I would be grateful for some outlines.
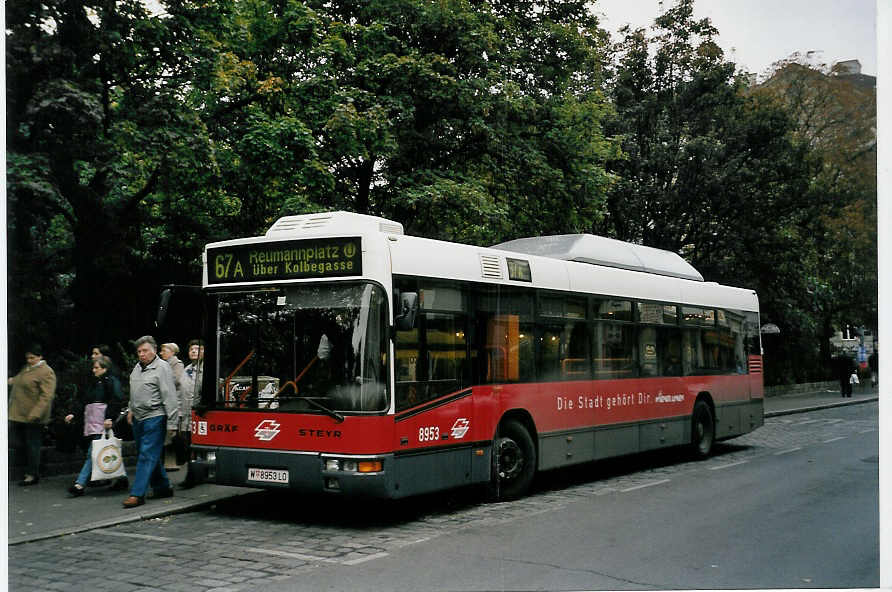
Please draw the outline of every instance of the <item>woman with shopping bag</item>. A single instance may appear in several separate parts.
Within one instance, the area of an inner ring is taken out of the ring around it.
[[[120,410],[124,403],[120,381],[109,372],[113,362],[106,356],[94,358],[92,369],[94,380],[87,393],[88,397],[84,410],[84,436],[93,441],[88,449],[85,462],[75,482],[68,490],[71,497],[78,497],[84,495],[86,483],[94,476],[93,450],[95,442],[101,439],[107,442],[106,431],[112,429],[113,419],[119,415]],[[96,474],[100,481],[120,475],[112,486],[112,490],[126,490],[130,485],[121,459],[120,468],[111,473],[107,469]],[[68,414],[65,419],[69,424],[74,418],[74,414]],[[118,442],[118,454],[120,457],[120,440],[112,436],[112,440]]]

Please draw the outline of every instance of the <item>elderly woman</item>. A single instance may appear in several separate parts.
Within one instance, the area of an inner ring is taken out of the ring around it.
[[[181,411],[179,421],[180,425],[176,426],[178,433],[189,429],[188,421],[185,419],[182,411],[185,403],[186,393],[185,389],[186,381],[184,377],[184,363],[176,356],[179,352],[179,348],[177,344],[172,342],[162,344],[160,348],[160,357],[168,363],[172,371],[177,394],[178,406]],[[176,458],[176,446],[170,441],[165,442],[164,462],[166,471],[176,471],[180,468],[177,463]]]
[[[97,357],[93,360],[92,371],[94,379],[87,392],[87,402],[84,408],[84,437],[91,441],[100,438],[106,429],[111,429],[114,418],[118,416],[122,407],[125,403],[120,381],[108,371],[112,368],[112,361],[106,356],[102,355]],[[84,494],[84,489],[92,473],[91,447],[88,446],[86,460],[75,482],[68,490],[71,497],[78,497]],[[113,490],[123,490],[129,487],[128,477],[124,476],[116,480],[112,487]],[[65,418],[65,423],[72,423],[75,414],[68,414]]]

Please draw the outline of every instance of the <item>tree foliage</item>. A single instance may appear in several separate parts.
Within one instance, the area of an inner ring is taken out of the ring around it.
[[[773,359],[766,363],[767,380],[774,382],[820,378],[828,352],[819,348],[827,342],[830,320],[821,319],[820,308],[869,292],[848,286],[828,294],[827,265],[844,226],[837,226],[836,238],[828,241],[826,221],[838,219],[841,212],[849,211],[848,225],[855,224],[862,210],[852,208],[850,173],[842,166],[831,167],[820,144],[825,142],[845,154],[840,163],[871,147],[865,134],[840,143],[828,137],[826,126],[835,116],[826,115],[817,129],[818,120],[764,92],[753,92],[725,59],[714,40],[717,32],[708,19],[693,19],[693,0],[681,0],[656,19],[652,32],[627,29],[616,47],[617,69],[610,89],[617,113],[606,132],[622,137],[624,157],[607,166],[620,180],[609,190],[605,220],[597,227],[602,233],[684,254],[708,279],[754,288],[760,295],[763,320],[781,326],[782,337],[766,337]],[[818,86],[803,85],[797,90],[816,99],[825,91]],[[858,269],[833,265],[848,278],[859,277]],[[871,249],[869,239],[859,243],[862,249]],[[848,132],[850,121],[836,119]]]
[[[876,88],[869,78],[835,69],[822,70],[788,61],[778,62],[772,76],[753,92],[778,103],[789,112],[796,123],[795,134],[822,163],[813,180],[813,191],[830,197],[833,206],[810,220],[809,230],[815,241],[815,264],[809,271],[809,281],[813,288],[816,313],[822,328],[821,343],[826,344],[833,328],[848,325],[862,326],[877,331],[877,225],[876,211],[877,183]]]
[[[282,0],[168,0],[160,15],[150,15],[139,0],[120,2],[19,2],[8,13],[9,147],[9,194],[11,218],[13,336],[51,340],[53,324],[74,321],[69,347],[83,348],[114,331],[119,339],[149,330],[158,286],[167,282],[196,283],[201,244],[217,238],[258,234],[281,215],[340,208],[394,217],[416,234],[483,243],[519,235],[586,229],[599,215],[608,178],[602,165],[614,148],[600,128],[608,108],[601,90],[604,35],[582,1],[543,3],[385,0],[367,3]],[[51,295],[66,306],[52,308],[43,300]]]
[[[708,19],[693,19],[693,0],[679,0],[647,30],[626,30],[614,46],[584,0],[511,1],[429,0],[206,0],[161,0],[159,14],[150,14],[140,0],[25,0],[7,5],[7,178],[11,362],[18,363],[24,343],[37,339],[53,350],[84,351],[92,342],[123,342],[150,331],[159,287],[166,283],[198,283],[202,245],[215,240],[262,233],[281,215],[342,209],[400,220],[411,234],[481,244],[526,236],[590,231],[681,253],[711,280],[754,288],[761,297],[764,320],[782,326],[783,343],[766,364],[769,381],[811,378],[822,367],[815,348],[835,322],[868,322],[875,313],[875,108],[872,97],[827,75],[778,78],[754,91],[739,79],[715,42],[718,32]]]
[[[79,2],[56,0],[48,2],[23,1],[7,8],[8,148],[8,192],[10,219],[10,333],[20,339],[52,339],[59,326],[71,324],[73,331],[63,333],[78,348],[104,338],[110,326],[128,336],[148,329],[160,279],[180,280],[177,268],[195,264],[199,244],[214,234],[209,223],[193,225],[183,221],[194,210],[216,213],[226,208],[211,181],[216,173],[212,151],[203,123],[181,100],[187,77],[170,51],[172,31],[146,13],[142,2]]]
[[[585,228],[597,217],[607,180],[602,164],[612,148],[599,129],[606,107],[599,84],[602,35],[582,2],[474,4],[460,1],[428,2],[393,0],[368,3],[252,0],[230,4],[169,4],[169,14],[190,25],[193,39],[213,39],[215,53],[204,56],[199,67],[206,73],[194,84],[211,134],[225,155],[224,184],[241,202],[240,220],[253,232],[267,227],[278,215],[337,209],[385,215],[403,222],[410,232],[479,242],[537,230],[542,199],[561,206],[551,223],[554,228]],[[219,21],[202,16],[204,12],[218,15]]]

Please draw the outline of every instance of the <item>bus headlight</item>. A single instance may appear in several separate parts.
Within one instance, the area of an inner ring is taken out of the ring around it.
[[[373,473],[383,471],[383,461],[378,459],[356,460],[358,459],[348,459],[326,458],[323,464],[323,470],[327,472],[358,473]]]

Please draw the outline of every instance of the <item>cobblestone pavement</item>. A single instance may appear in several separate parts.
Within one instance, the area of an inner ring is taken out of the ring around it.
[[[666,451],[592,464],[584,467],[548,473],[538,479],[533,492],[526,498],[508,503],[484,503],[476,491],[461,491],[386,504],[346,502],[324,498],[308,498],[260,493],[204,511],[171,516],[9,547],[9,584],[12,591],[80,590],[125,592],[154,590],[223,592],[272,588],[277,582],[331,564],[354,565],[399,552],[401,548],[449,533],[469,525],[498,524],[560,509],[580,497],[615,495],[676,479],[693,472],[715,470],[770,455],[777,455],[878,430],[877,403],[766,419],[765,426],[750,434],[717,445],[715,455],[704,462],[689,461],[681,452]]]

